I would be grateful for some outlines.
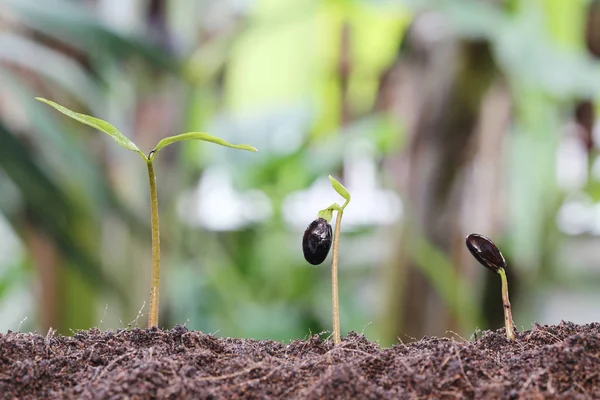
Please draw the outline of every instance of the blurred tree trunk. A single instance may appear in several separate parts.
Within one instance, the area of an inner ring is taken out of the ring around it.
[[[589,152],[591,152],[594,146],[593,135],[593,128],[595,119],[594,105],[592,99],[583,99],[575,103],[574,118],[581,130],[581,139]],[[584,35],[585,39],[585,43],[590,56],[596,59],[600,58],[600,1],[594,0],[589,3],[587,11],[587,17]],[[593,157],[589,157],[591,169]]]
[[[38,303],[37,310],[39,314],[38,319],[42,332],[46,332],[50,327],[55,327],[59,326],[60,316],[60,310],[58,306],[58,291],[59,254],[52,240],[46,235],[38,230],[29,220],[25,228],[25,241],[29,254],[32,256],[34,265],[37,271],[36,294],[36,298]]]
[[[416,18],[407,38],[406,58],[395,67],[396,82],[393,86],[401,87],[393,108],[408,125],[409,147],[403,163],[394,166],[403,169],[397,173],[404,176],[399,184],[403,191],[407,213],[399,250],[392,271],[388,313],[388,340],[406,336],[418,338],[424,335],[442,335],[449,329],[455,329],[448,307],[410,254],[414,247],[413,239],[423,239],[447,256],[456,267],[464,241],[461,225],[461,211],[465,197],[465,166],[473,159],[476,132],[482,101],[491,85],[496,71],[487,42],[475,40],[459,40],[445,27],[441,16],[429,12]]]
[[[96,290],[93,284],[74,269],[68,265],[70,261],[66,261],[53,238],[42,229],[30,211],[26,212],[24,232],[25,243],[37,273],[36,293],[39,327],[43,333],[52,328],[63,334],[69,334],[78,329],[89,329],[97,324],[95,309]],[[92,239],[92,229],[87,225],[80,236]],[[80,228],[73,226],[74,230]]]

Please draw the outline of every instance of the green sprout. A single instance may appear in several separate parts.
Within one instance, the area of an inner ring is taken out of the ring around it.
[[[509,339],[515,339],[514,326],[508,292],[508,287],[505,269],[507,264],[502,254],[494,243],[488,238],[482,235],[476,234],[469,234],[466,239],[466,246],[477,261],[490,270],[499,274],[501,279],[502,287],[502,298],[504,311],[504,315],[506,335]]]
[[[333,216],[333,211],[337,212],[335,231],[333,235],[332,270],[332,303],[333,325],[333,337],[334,345],[340,344],[341,340],[339,314],[338,268],[339,242],[340,228],[344,209],[350,201],[350,195],[345,187],[330,175],[329,179],[334,190],[345,199],[345,203],[341,206],[336,203],[318,212],[318,217],[309,226],[306,230],[303,236],[303,252],[306,260],[313,265],[321,264],[325,259],[332,244],[332,229],[329,223]]]
[[[160,243],[158,203],[153,159],[159,150],[173,143],[186,140],[199,140],[213,143],[232,148],[256,152],[255,148],[249,145],[233,145],[219,138],[200,132],[189,132],[174,136],[167,137],[159,141],[155,148],[146,155],[135,144],[109,123],[97,118],[74,112],[52,101],[37,97],[36,99],[54,108],[60,112],[77,121],[101,131],[110,136],[117,144],[126,149],[138,153],[144,160],[147,166],[150,190],[151,212],[152,263],[152,270],[148,324],[148,328],[158,326],[159,298],[160,260]]]

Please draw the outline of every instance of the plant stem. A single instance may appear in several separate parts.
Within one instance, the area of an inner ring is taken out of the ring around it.
[[[508,287],[506,275],[504,268],[499,268],[498,272],[501,276],[502,288],[502,296],[504,312],[505,327],[506,333],[507,338],[515,340],[514,325],[512,317],[511,306],[509,299],[508,292]]]
[[[159,216],[155,174],[152,159],[146,159],[147,165],[150,189],[151,209],[151,223],[152,245],[152,271],[150,295],[149,315],[148,320],[148,329],[158,325],[159,301],[160,258]]]
[[[332,302],[333,324],[333,337],[334,345],[338,345],[341,341],[339,314],[338,269],[339,239],[341,222],[343,213],[343,209],[339,209],[337,212],[336,224],[335,228],[333,241],[332,262]]]

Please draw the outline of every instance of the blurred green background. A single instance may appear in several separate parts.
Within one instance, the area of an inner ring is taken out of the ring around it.
[[[105,330],[145,325],[150,279],[149,193],[145,166],[138,156],[115,145],[107,136],[72,121],[34,100],[38,95],[111,122],[147,152],[163,137],[189,131],[205,131],[234,143],[248,143],[260,149],[256,155],[196,142],[170,146],[156,158],[162,246],[161,327],[179,325],[225,336],[289,340],[331,330],[330,261],[316,268],[306,263],[301,252],[301,235],[319,210],[340,199],[327,183],[329,173],[342,181],[354,197],[345,212],[340,251],[341,332],[357,331],[386,345],[427,335],[471,335],[477,330],[503,327],[499,278],[477,265],[465,249],[464,237],[473,231],[492,237],[507,258],[511,298],[518,329],[528,329],[533,322],[556,323],[563,319],[582,323],[600,320],[600,168],[595,99],[600,93],[600,2],[593,0],[429,1],[339,0],[0,0],[0,330],[45,331],[51,326],[65,334],[95,326]]]

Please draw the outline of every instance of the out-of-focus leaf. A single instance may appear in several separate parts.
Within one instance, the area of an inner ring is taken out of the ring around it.
[[[129,139],[122,134],[119,130],[109,123],[100,119],[72,111],[67,108],[49,100],[38,97],[36,99],[53,107],[60,112],[84,124],[99,130],[111,136],[115,142],[124,148],[136,152],[146,159],[146,155]]]
[[[585,192],[590,196],[590,200],[596,203],[600,201],[600,181],[594,180],[589,180],[584,189]]]
[[[136,55],[145,59],[150,65],[176,73],[179,69],[177,62],[162,49],[147,43],[143,38],[131,37],[116,33],[100,22],[92,9],[78,2],[59,0],[2,0],[3,6],[7,7],[7,10],[22,18],[24,22],[34,29],[77,48],[82,51],[106,58],[107,56],[119,61],[123,59]]]
[[[552,36],[554,40],[562,49],[577,50],[582,50],[585,46],[585,22],[588,0],[573,0],[569,1],[557,0],[547,0],[539,4],[546,17],[546,22],[547,30]],[[529,3],[524,5],[531,6]]]
[[[456,268],[452,264],[448,257],[436,248],[422,237],[415,237],[412,233],[413,237],[409,238],[411,242],[410,249],[413,257],[421,271],[425,274],[447,306],[452,314],[458,321],[461,327],[465,331],[473,330],[473,327],[480,326],[481,317],[479,308],[473,294],[473,289],[466,284],[457,272]]]
[[[161,149],[171,144],[179,141],[190,140],[199,140],[214,143],[223,146],[227,147],[255,152],[258,150],[252,146],[244,144],[239,145],[235,145],[228,142],[224,140],[208,134],[199,132],[190,132],[182,134],[165,138],[159,141],[159,142],[153,151],[153,154],[150,158]]]
[[[30,211],[33,221],[52,238],[63,255],[70,261],[68,265],[73,267],[87,280],[95,285],[100,285],[110,290],[122,299],[126,298],[121,289],[104,274],[99,261],[96,257],[79,244],[77,232],[72,228],[79,217],[78,207],[69,200],[62,190],[46,174],[23,144],[0,122],[0,166],[18,188]],[[21,232],[19,228],[19,221],[15,220],[15,216],[8,213],[7,218],[17,232]]]
[[[23,276],[24,272],[19,265],[14,264],[10,265],[9,263],[8,267],[0,277],[0,303],[2,299],[10,289],[16,285]]]
[[[457,33],[463,37],[489,40],[493,46],[495,56],[504,73],[513,80],[518,79],[533,87],[540,87],[546,92],[558,97],[597,97],[600,93],[600,63],[591,60],[582,52],[572,51],[577,47],[575,40],[581,41],[583,37],[582,16],[575,14],[584,12],[585,2],[578,0],[567,2],[551,0],[543,2],[520,1],[518,13],[513,16],[491,2],[474,2],[467,8],[452,0],[420,0],[408,2],[417,11],[433,8],[442,15]],[[564,35],[553,20],[556,16],[567,19],[562,22],[574,34]],[[548,37],[548,26],[545,25],[544,14],[550,17],[550,30],[554,32],[555,38]],[[574,17],[564,16],[565,11]]]
[[[509,240],[513,255],[523,268],[536,268],[543,256],[543,239],[546,232],[544,221],[557,210],[552,211],[561,194],[556,184],[556,151],[560,137],[559,126],[560,105],[556,101],[548,96],[540,89],[533,89],[527,84],[514,87],[515,113],[518,119],[508,152],[510,159],[508,163],[510,178],[510,186],[507,191],[509,208],[508,216],[512,230]]]
[[[90,75],[86,72],[72,59],[62,54],[25,37],[10,33],[0,33],[0,60],[26,68],[42,76],[48,78],[66,90],[81,103],[94,110],[98,109],[99,101],[99,86]]]

